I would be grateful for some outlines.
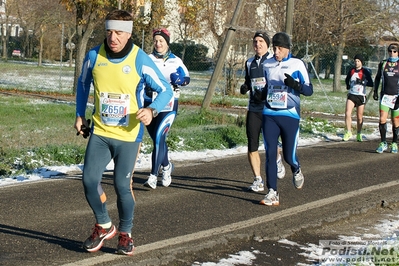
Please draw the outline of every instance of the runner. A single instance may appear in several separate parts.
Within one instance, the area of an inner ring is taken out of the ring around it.
[[[399,88],[399,69],[398,58],[399,44],[397,43],[391,43],[388,47],[389,58],[381,61],[379,64],[374,83],[374,92],[373,97],[376,101],[380,99],[379,108],[380,115],[379,122],[379,129],[381,141],[376,150],[377,153],[382,153],[388,149],[388,144],[386,140],[387,126],[386,124],[389,111],[391,111],[392,132],[393,136],[392,143],[390,146],[391,152],[396,154],[398,150],[397,142],[398,138],[399,122],[399,104],[398,100]],[[382,79],[380,95],[378,95],[378,89]]]
[[[345,80],[346,86],[349,91],[346,102],[345,119],[346,131],[343,137],[343,141],[348,141],[352,136],[352,111],[356,106],[357,118],[357,141],[360,142],[362,141],[362,137],[361,133],[363,124],[363,114],[366,102],[366,86],[373,87],[373,81],[370,73],[367,69],[363,68],[364,60],[363,56],[361,54],[357,54],[354,58],[355,65],[348,73]]]
[[[119,232],[118,244],[116,250],[118,254],[132,255],[134,247],[131,233],[133,225],[135,203],[132,186],[132,180],[135,164],[143,137],[144,125],[148,125],[156,115],[166,105],[173,95],[171,87],[148,55],[132,42],[131,35],[133,27],[133,17],[127,11],[116,10],[109,13],[105,19],[106,38],[102,44],[90,50],[85,57],[81,74],[77,85],[76,106],[76,120],[74,126],[78,133],[87,136],[86,130],[89,126],[85,117],[88,98],[92,84],[94,88],[95,107],[92,120],[93,124],[85,156],[82,180],[86,199],[93,212],[96,221],[92,233],[83,243],[83,248],[90,252],[96,252],[102,247],[104,241],[112,238]],[[107,197],[101,186],[102,176],[104,171],[111,160],[114,161],[113,179],[117,200],[116,206],[119,214],[119,224],[117,229],[112,221],[107,209]],[[159,94],[156,98],[148,107],[144,108],[143,95],[146,84]]]
[[[156,188],[158,180],[158,174],[161,167],[162,173],[162,186],[167,187],[171,184],[172,180],[171,174],[175,166],[169,161],[168,148],[166,141],[167,136],[177,114],[178,108],[178,99],[180,96],[180,87],[188,85],[190,82],[189,72],[181,59],[172,53],[169,47],[170,38],[170,34],[168,30],[163,28],[153,30],[153,40],[154,44],[153,51],[149,56],[161,71],[167,81],[173,86],[174,92],[174,96],[168,104],[147,127],[149,133],[153,142],[152,161],[152,166],[150,175],[144,185],[154,189]],[[151,88],[146,88],[145,106],[151,105],[155,95]]]
[[[289,35],[283,32],[279,32],[273,36],[272,41],[274,54],[273,58],[267,59],[264,63],[267,91],[267,97],[265,107],[263,111],[263,117],[262,130],[265,143],[266,157],[266,175],[268,192],[260,204],[271,206],[279,205],[279,194],[277,191],[277,166],[275,162],[276,154],[276,147],[278,143],[279,136],[281,136],[284,159],[290,166],[293,174],[293,182],[296,189],[302,189],[304,182],[304,177],[301,170],[297,155],[297,147],[299,135],[300,107],[300,95],[309,96],[313,94],[313,87],[310,81],[306,67],[303,61],[297,58],[293,57],[290,51],[291,47],[291,41]]]
[[[248,59],[245,64],[245,83],[240,88],[240,94],[246,94],[249,90],[249,98],[248,109],[246,119],[246,131],[248,142],[248,150],[247,155],[254,177],[253,183],[249,188],[249,190],[257,192],[264,191],[264,183],[261,176],[261,159],[258,151],[259,145],[259,138],[261,133],[262,123],[262,114],[265,103],[265,95],[263,91],[266,83],[263,71],[263,63],[267,58],[271,58],[272,56],[268,51],[270,44],[270,38],[266,32],[259,31],[255,33],[253,40],[253,47],[256,55]],[[279,147],[278,146],[277,157],[277,174],[280,179],[284,178],[285,174],[285,167],[283,165]]]

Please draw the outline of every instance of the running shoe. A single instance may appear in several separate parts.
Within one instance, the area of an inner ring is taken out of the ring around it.
[[[300,189],[303,187],[304,181],[304,177],[301,171],[301,169],[299,169],[294,173],[293,177],[293,181],[295,188]]]
[[[342,140],[344,141],[348,141],[352,136],[352,132],[350,131],[346,131],[344,135]]]
[[[144,187],[145,186],[149,187],[153,189],[156,189],[157,183],[157,176],[153,175],[154,174],[150,174],[150,176],[149,176],[147,181],[144,183]]]
[[[254,180],[253,184],[251,186],[250,185],[248,189],[253,191],[255,192],[259,192],[264,191],[264,183],[261,177],[255,177]]]
[[[264,198],[264,199],[260,201],[261,206],[262,205],[273,206],[278,206],[279,204],[279,194],[275,191],[273,189],[269,189],[268,195],[267,193]]]
[[[376,150],[377,153],[382,153],[388,149],[388,145],[386,141],[382,142],[381,142]]]
[[[280,154],[279,157],[279,159],[277,161],[277,175],[278,179],[283,179],[285,176],[286,170],[285,172],[285,167],[282,162],[282,158]]]
[[[117,254],[126,255],[130,256],[133,255],[134,246],[133,239],[126,233],[120,233],[118,239],[117,251],[116,252]]]
[[[358,133],[357,136],[357,142],[362,142],[363,140],[361,133]]]
[[[95,252],[99,250],[103,245],[103,241],[109,239],[113,238],[116,235],[117,231],[114,225],[112,225],[109,229],[105,229],[96,223],[92,233],[90,237],[87,238],[83,244],[83,248],[89,252]]]
[[[389,146],[391,146],[391,153],[395,153],[394,154],[398,153],[398,147],[397,143],[393,143]]]
[[[162,184],[164,187],[168,187],[171,183],[172,181],[171,174],[174,169],[174,165],[172,163],[168,163],[170,164],[166,167],[163,167],[162,172]]]

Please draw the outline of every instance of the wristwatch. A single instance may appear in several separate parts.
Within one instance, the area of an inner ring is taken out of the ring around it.
[[[151,109],[153,118],[155,118],[158,114],[157,110],[154,108],[148,108]]]

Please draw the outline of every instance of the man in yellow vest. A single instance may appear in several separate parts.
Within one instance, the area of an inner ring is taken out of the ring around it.
[[[85,57],[81,74],[78,81],[76,99],[76,120],[74,126],[78,133],[86,136],[90,135],[85,155],[82,179],[86,198],[94,214],[96,221],[92,234],[83,242],[83,247],[89,252],[98,251],[102,246],[104,240],[112,239],[119,232],[117,254],[132,255],[134,246],[131,234],[132,229],[135,203],[132,187],[132,178],[136,161],[144,133],[145,126],[149,124],[174,96],[171,86],[146,53],[133,43],[131,37],[133,25],[133,18],[129,12],[121,10],[114,10],[107,15],[105,21],[106,38],[102,44],[90,50]],[[113,223],[107,210],[106,201],[106,196],[101,186],[102,175],[110,160],[114,160],[114,185],[117,196],[117,204],[119,216],[118,229]],[[94,109],[92,118],[93,122],[90,127],[85,115],[91,84],[94,88]],[[146,86],[157,92],[158,96],[148,107],[144,108],[144,90]]]

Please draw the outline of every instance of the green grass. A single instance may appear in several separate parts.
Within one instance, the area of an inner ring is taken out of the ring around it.
[[[10,96],[1,96],[0,101],[0,126],[1,137],[0,142],[0,176],[9,176],[24,171],[28,172],[45,165],[65,165],[82,163],[87,140],[77,135],[73,127],[75,119],[75,105],[71,104],[50,102],[41,100]],[[170,151],[190,151],[208,149],[219,149],[230,148],[246,144],[244,115],[238,116],[220,112],[200,112],[198,108],[187,108],[181,107],[168,137],[168,143]],[[152,148],[151,140],[146,133],[142,153],[150,153]],[[91,109],[86,112],[90,118]]]
[[[74,128],[75,114],[75,105],[71,103],[52,102],[47,100],[30,99],[25,97],[0,96],[0,130],[1,134],[0,143],[0,176],[11,176],[18,173],[31,171],[38,167],[52,165],[78,164],[82,163],[87,140],[77,135]],[[169,133],[167,141],[170,151],[199,151],[209,149],[224,149],[245,146],[247,142],[245,130],[245,108],[248,102],[248,95],[226,96],[216,92],[212,99],[212,107],[210,111],[199,111],[205,95],[189,89],[182,91],[178,114]],[[344,114],[346,99],[346,92],[331,92],[332,80],[321,80],[321,86],[318,80],[314,80],[314,94],[309,97],[301,96],[301,111],[308,114],[314,112],[340,114]],[[301,137],[314,137],[329,133],[343,132],[344,117],[341,124],[306,115],[300,124]],[[378,116],[378,103],[372,100],[366,105],[365,116]],[[141,152],[147,154],[152,151],[152,142],[146,132],[144,139]],[[46,88],[42,93],[50,94],[54,93],[70,95],[69,91]],[[11,68],[5,68],[4,64],[0,64],[0,68],[10,75],[20,67],[17,63]],[[234,114],[224,111],[215,108],[240,107]],[[28,68],[38,75],[44,69],[30,66]],[[88,108],[86,117],[90,117],[92,109]],[[364,126],[364,133],[374,130]],[[185,107],[184,104],[194,104],[195,107]],[[0,88],[11,89],[6,86],[2,86],[0,81]],[[24,91],[31,91],[31,88],[24,87]],[[58,73],[56,67],[51,70]],[[22,68],[26,70],[26,65]]]

